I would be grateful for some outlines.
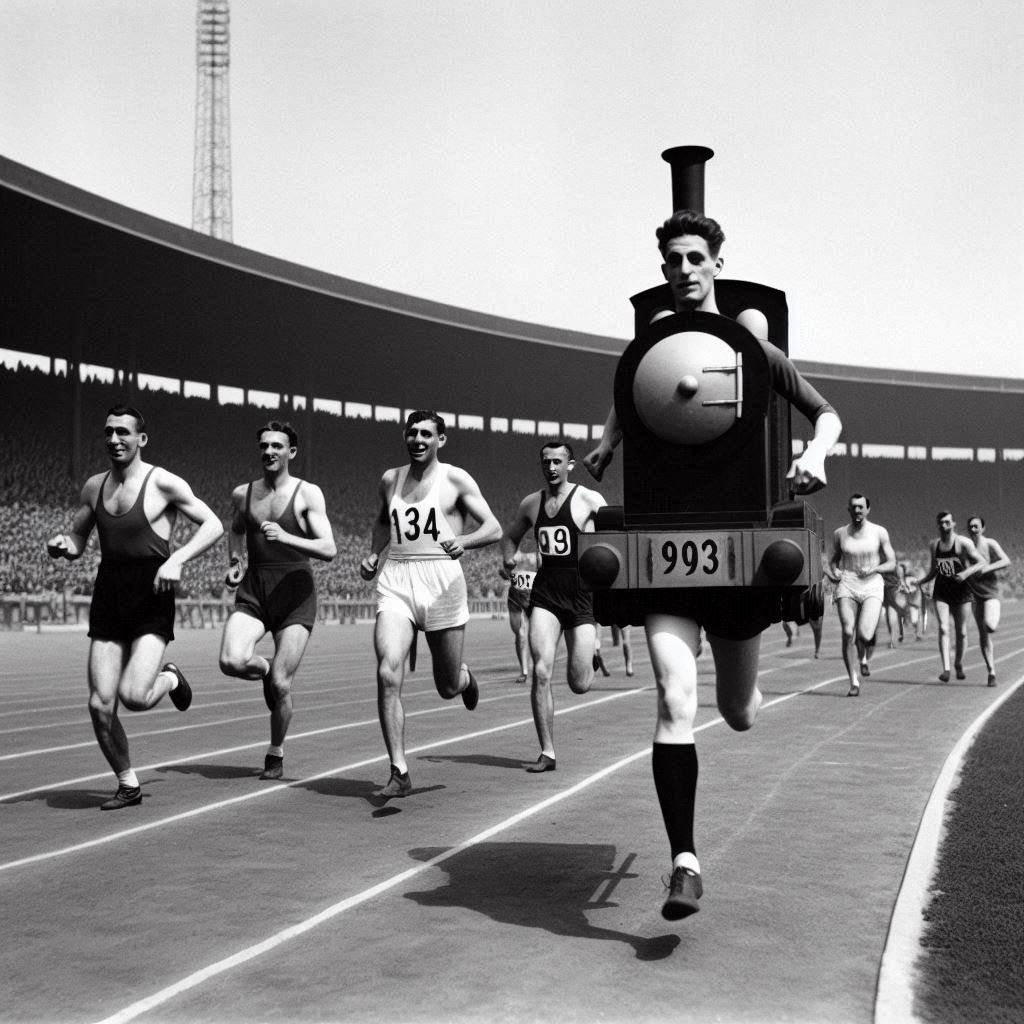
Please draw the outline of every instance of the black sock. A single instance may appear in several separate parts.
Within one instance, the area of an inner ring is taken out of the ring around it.
[[[653,775],[673,858],[684,852],[695,853],[693,830],[695,799],[698,775],[698,762],[695,744],[670,744],[654,743],[652,759]]]

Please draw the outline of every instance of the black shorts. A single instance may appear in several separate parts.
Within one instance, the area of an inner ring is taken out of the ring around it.
[[[169,644],[174,638],[175,599],[173,591],[153,593],[153,580],[164,559],[150,559],[131,562],[100,562],[90,608],[88,636],[93,639],[128,643],[143,635],[162,636]]]
[[[276,633],[290,625],[299,624],[311,632],[316,620],[317,610],[317,594],[312,570],[307,563],[285,565],[249,566],[236,594],[234,609],[260,620],[269,632]]]
[[[758,635],[772,624],[782,621],[782,600],[777,593],[734,588],[695,588],[691,590],[603,591],[595,595],[594,605],[598,621],[603,625],[623,624],[644,625],[647,616],[653,614],[673,615],[694,620],[711,635],[731,640],[746,640]]]
[[[948,579],[941,576],[937,576],[934,583],[933,594],[933,600],[937,602],[943,602],[951,606],[969,603],[972,601],[973,593],[968,581],[960,582],[953,579]]]
[[[538,607],[544,609],[555,615],[564,630],[583,625],[596,625],[593,609],[592,594],[583,587],[577,568],[546,569],[542,566],[534,580],[528,614]]]

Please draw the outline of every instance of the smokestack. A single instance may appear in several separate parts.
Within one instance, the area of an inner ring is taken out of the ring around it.
[[[662,158],[670,164],[672,179],[672,210],[689,209],[704,214],[704,164],[715,155],[713,150],[702,146],[681,146],[668,149],[662,153]]]

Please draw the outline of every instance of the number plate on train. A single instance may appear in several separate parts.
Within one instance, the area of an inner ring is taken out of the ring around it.
[[[641,534],[638,544],[640,587],[683,587],[728,586],[737,584],[737,571],[742,559],[738,534],[725,532],[707,533],[673,533]]]

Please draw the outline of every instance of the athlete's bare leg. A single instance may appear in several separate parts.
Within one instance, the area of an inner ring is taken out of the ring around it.
[[[583,624],[564,631],[567,659],[567,679],[570,689],[577,694],[586,693],[592,686],[594,675],[593,653],[596,649],[596,626],[589,624]]]
[[[836,606],[842,633],[842,655],[848,676],[849,684],[849,690],[848,695],[858,695],[860,688],[860,679],[857,673],[857,616],[858,608],[857,604],[852,598],[846,597],[836,598]]]
[[[432,656],[434,684],[439,695],[446,700],[450,700],[461,694],[470,683],[469,669],[462,660],[465,636],[465,625],[451,628],[424,632]]]
[[[708,637],[715,663],[717,704],[720,712],[728,725],[736,731],[745,731],[753,726],[763,698],[757,684],[759,662],[760,634],[745,640],[724,639],[709,633]]]
[[[973,603],[973,612],[978,631],[980,645],[990,681],[994,675],[994,646],[992,635],[997,631],[1001,613],[1001,603],[996,597],[982,600],[976,598]]]
[[[274,703],[271,713],[271,744],[275,749],[283,746],[293,714],[292,685],[310,637],[310,632],[305,626],[296,623],[285,627],[274,635],[275,652],[270,664],[267,689]]]
[[[391,612],[382,612],[377,615],[375,627],[374,642],[377,659],[378,712],[385,743],[391,763],[403,774],[408,771],[404,745],[404,727],[405,719],[401,696],[405,665],[415,632],[413,624],[408,618]]]
[[[529,618],[529,635],[531,654],[533,661],[533,679],[531,693],[531,701],[534,721],[542,754],[555,759],[553,739],[554,707],[552,688],[552,677],[558,642],[562,634],[562,629],[557,617],[545,608],[532,607]],[[593,637],[591,637],[590,649],[586,654],[588,659],[592,657],[593,647]]]
[[[256,645],[266,633],[266,629],[262,621],[244,612],[234,611],[225,623],[219,657],[219,666],[222,673],[233,677],[251,680],[264,679],[270,674],[270,663],[267,658],[254,653]]]
[[[700,642],[700,628],[693,620],[669,615],[657,614],[648,616],[646,620],[647,641],[658,692],[657,719],[654,736],[654,743],[681,745],[694,743],[693,727],[697,708],[697,652]]]

